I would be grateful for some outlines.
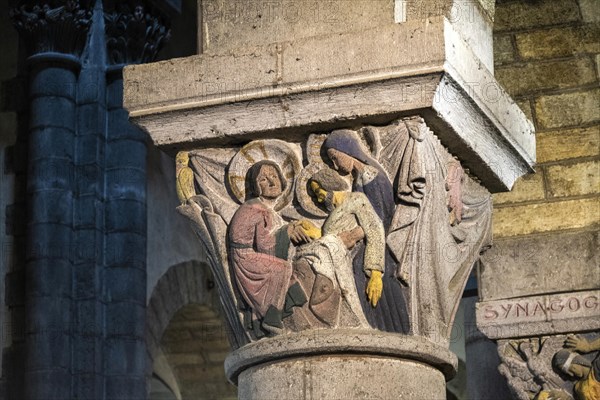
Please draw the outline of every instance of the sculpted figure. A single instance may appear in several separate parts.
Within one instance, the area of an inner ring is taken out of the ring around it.
[[[308,305],[310,312],[320,321],[330,327],[344,325],[368,327],[359,298],[364,297],[375,307],[381,296],[382,289],[380,277],[384,267],[385,249],[385,236],[383,226],[375,211],[363,193],[350,193],[345,181],[331,169],[325,168],[316,173],[309,181],[309,190],[318,203],[323,205],[329,213],[321,229],[311,226],[307,220],[301,222],[307,229],[307,234],[317,239],[298,248],[294,260],[294,267],[300,282],[307,293],[311,293]],[[353,275],[352,259],[355,254],[354,249],[358,241],[365,244],[360,262],[364,274],[371,277],[378,275],[377,279],[371,279],[365,291],[357,292]],[[344,315],[344,305],[348,312]]]
[[[600,338],[597,338],[591,342],[579,336],[569,336],[565,342],[565,347],[571,350],[564,349],[557,352],[553,359],[553,365],[558,369],[568,376],[577,380],[573,390],[576,400],[600,400],[600,354],[596,356],[592,362],[577,353],[588,353],[600,350]]]
[[[291,238],[299,240],[306,237],[297,224],[284,224],[282,218],[272,209],[273,205],[285,188],[285,181],[277,164],[266,160],[254,164],[248,172],[248,179],[254,196],[245,202],[234,214],[229,227],[228,238],[229,253],[234,277],[238,291],[249,308],[247,326],[258,338],[268,334],[278,334],[283,332],[282,319],[291,314],[293,307],[306,303],[306,296],[300,287],[292,278],[292,267],[288,260],[288,251]]]
[[[380,164],[365,151],[356,133],[350,130],[336,130],[326,137],[323,145],[335,169],[342,175],[352,174],[352,192],[362,193],[372,207],[383,226],[384,234],[388,232],[395,210],[394,194],[392,184]],[[383,288],[381,299],[377,302],[369,302],[365,296],[360,297],[364,313],[371,326],[382,330],[394,332],[407,333],[409,324],[405,298],[402,287],[395,277],[396,265],[388,249],[384,246],[384,267],[374,273],[369,277],[364,273],[363,264],[365,246],[358,246],[353,261],[354,276],[358,292],[363,294],[369,286],[374,285],[374,280],[379,281]]]

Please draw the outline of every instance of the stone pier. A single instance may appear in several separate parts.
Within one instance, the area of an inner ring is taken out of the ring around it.
[[[536,156],[533,126],[494,78],[491,39],[493,8],[488,2],[380,2],[354,0],[345,2],[295,3],[293,8],[264,8],[264,2],[250,1],[233,8],[220,2],[202,1],[199,41],[202,55],[124,68],[124,102],[132,121],[148,133],[157,146],[175,157],[179,212],[189,219],[209,263],[219,292],[233,351],[225,362],[226,373],[242,399],[382,398],[445,399],[445,382],[455,374],[456,358],[447,350],[452,322],[472,266],[491,244],[491,193],[509,190],[517,178],[531,170]]]

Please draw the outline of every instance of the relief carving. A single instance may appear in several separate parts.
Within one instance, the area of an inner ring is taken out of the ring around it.
[[[29,47],[30,54],[53,52],[76,55],[80,55],[86,42],[88,30],[91,24],[92,13],[91,9],[92,5],[85,1],[83,5],[78,0],[64,0],[62,1],[29,2],[19,1],[17,6],[10,11],[10,16],[16,28],[25,39]]]
[[[507,378],[512,393],[518,400],[593,400],[600,399],[600,383],[597,379],[600,375],[600,338],[597,334],[579,335],[570,334],[550,337],[515,340],[499,340],[499,353],[502,363],[499,368],[500,373]]]
[[[310,329],[329,329],[343,327],[369,328],[404,334],[422,335],[436,341],[447,341],[456,308],[473,263],[490,241],[491,200],[489,194],[465,173],[458,162],[442,146],[419,116],[396,121],[386,126],[366,126],[355,130],[343,129],[321,134],[312,134],[303,142],[290,143],[279,140],[255,140],[241,147],[206,148],[180,153],[177,158],[178,192],[182,205],[177,209],[190,219],[208,255],[221,292],[224,309],[232,329],[232,343],[236,347],[263,337]]]
[[[136,1],[105,1],[105,11],[104,15],[108,61],[113,65],[144,63],[154,61],[161,48],[170,39],[170,30],[165,20],[156,9],[148,6],[148,2]]]

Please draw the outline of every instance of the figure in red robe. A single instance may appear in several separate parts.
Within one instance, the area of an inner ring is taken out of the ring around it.
[[[275,202],[285,189],[286,183],[277,164],[271,161],[266,160],[254,164],[250,169],[247,176],[253,197],[240,206],[232,218],[228,235],[228,245],[234,279],[240,295],[246,304],[249,318],[246,326],[258,337],[283,333],[282,319],[291,314],[293,307],[303,305],[306,301],[306,296],[299,284],[292,279],[292,264],[287,260],[290,238],[301,240],[302,231],[293,224],[286,224],[273,209]]]

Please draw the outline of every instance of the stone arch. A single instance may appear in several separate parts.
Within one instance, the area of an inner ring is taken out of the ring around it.
[[[176,398],[182,400],[189,398],[197,399],[235,396],[235,388],[226,382],[222,363],[226,354],[231,351],[220,306],[217,289],[214,284],[210,267],[205,263],[193,260],[174,265],[160,278],[153,290],[148,302],[146,323],[147,363],[147,375],[150,380],[158,378],[171,390]]]

